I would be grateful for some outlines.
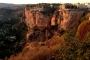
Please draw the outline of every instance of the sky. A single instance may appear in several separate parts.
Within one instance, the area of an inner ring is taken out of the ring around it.
[[[31,4],[40,3],[79,3],[77,2],[82,3],[86,3],[86,2],[90,3],[90,0],[0,0],[0,3],[7,3],[20,4],[29,4],[33,3]]]

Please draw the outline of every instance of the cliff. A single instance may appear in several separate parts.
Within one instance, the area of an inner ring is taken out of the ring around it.
[[[29,38],[32,34],[36,35],[38,35],[40,32],[38,30],[38,34],[35,34],[34,28],[35,29],[42,29],[46,27],[48,25],[50,25],[50,16],[42,13],[40,12],[43,11],[43,8],[31,7],[33,8],[29,7],[27,7],[24,9],[23,18],[22,16],[22,21],[24,21],[28,27],[28,30],[26,38],[29,39]],[[44,31],[42,34],[46,35],[45,34]],[[31,40],[32,40],[32,39],[31,38]]]
[[[83,44],[77,41],[77,39],[75,39],[75,35],[76,31],[75,31],[80,23],[81,23],[81,19],[84,15],[85,14],[85,10],[77,9],[62,9],[56,10],[51,14],[44,14],[41,12],[46,11],[42,8],[30,7],[27,8],[27,6],[24,10],[23,16],[21,22],[23,22],[27,25],[28,29],[27,36],[26,34],[27,40],[28,41],[30,41],[30,43],[28,42],[27,41],[25,47],[21,53],[15,56],[12,55],[10,58],[10,60],[53,60],[58,59],[60,60],[67,59],[67,57],[73,60],[74,59],[79,59],[77,58],[83,59],[82,57],[83,56],[83,58],[84,56],[85,58],[84,53],[88,52],[88,47],[90,46],[84,43]],[[81,38],[81,34],[83,38],[83,35],[85,30],[88,31],[90,31],[89,26],[86,26],[86,25],[90,25],[88,21],[85,26],[81,25],[80,29],[78,29],[79,33],[80,34],[76,36]],[[68,32],[64,32],[67,30],[69,30]],[[78,52],[81,52],[81,53],[78,54]],[[83,55],[81,56],[81,54],[83,53]],[[87,56],[89,57],[88,53]],[[87,45],[87,50],[86,48]],[[85,28],[87,29],[84,29]],[[71,54],[68,54],[69,53]],[[74,53],[76,54],[73,54]],[[80,57],[77,56],[80,56]],[[59,57],[61,58],[58,58]]]
[[[87,20],[83,22],[79,25],[78,30],[76,36],[77,37],[82,41],[86,39],[88,37],[90,30],[90,20]]]
[[[33,28],[35,25],[40,26],[47,26],[45,25],[49,24],[50,20],[50,16],[46,15],[45,15],[39,11],[44,9],[43,8],[39,8],[33,7],[35,8],[27,8],[29,9],[25,8],[24,13],[25,20],[26,24],[29,28]]]
[[[51,25],[53,25],[58,24],[59,28],[65,30],[72,29],[76,29],[80,23],[81,17],[82,19],[84,12],[85,14],[85,10],[73,9],[63,9],[65,10],[60,9],[60,10],[55,12],[53,15],[53,16],[51,20]]]
[[[78,27],[77,34],[76,32],[76,37],[80,38],[79,39],[79,40],[84,41],[88,39],[90,34],[89,35],[90,29],[90,18],[89,20],[90,16],[90,12],[89,12],[82,18],[81,22],[82,22]]]
[[[34,32],[35,34],[35,30],[34,29],[38,30],[39,31],[40,31],[42,30],[44,35],[44,36],[46,40],[46,35],[45,36],[46,32],[47,29],[47,33],[48,31],[47,35],[48,33],[49,35],[54,34],[55,31],[52,32],[51,30],[55,30],[52,28],[52,26],[56,28],[54,29],[59,28],[56,30],[62,30],[66,31],[64,30],[75,29],[75,31],[80,23],[81,18],[82,18],[85,13],[85,10],[77,9],[63,9],[55,10],[54,13],[50,14],[44,14],[41,12],[46,10],[44,8],[34,7],[25,7],[22,19],[22,21],[24,21],[28,27],[27,37],[26,35],[28,41],[30,35],[31,36]],[[45,29],[46,30],[43,30],[41,29]],[[37,33],[39,34],[41,32]],[[50,27],[51,25],[51,29]],[[58,27],[55,27],[56,26]]]

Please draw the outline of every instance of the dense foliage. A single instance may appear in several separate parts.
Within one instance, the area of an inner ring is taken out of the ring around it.
[[[52,3],[54,4],[43,3],[36,5],[45,9],[42,11],[40,11],[44,14],[50,15],[51,14],[52,15],[58,7],[59,5],[60,7],[60,4],[56,4]]]
[[[40,11],[44,14],[50,15],[51,13],[51,15],[55,12],[56,8],[52,7],[53,8],[49,7],[45,7],[44,10],[45,11]]]

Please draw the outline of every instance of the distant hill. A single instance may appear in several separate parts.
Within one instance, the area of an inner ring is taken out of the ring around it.
[[[9,3],[11,4],[7,3],[0,3],[0,8],[10,7],[17,6],[26,6],[28,4],[13,4]]]
[[[0,3],[0,8],[7,7],[17,6],[14,4],[12,4]]]
[[[8,19],[17,18],[21,17],[23,12],[24,7],[22,6],[23,7],[19,6],[15,6],[13,7],[9,8],[11,7],[0,8],[0,21],[7,21]]]

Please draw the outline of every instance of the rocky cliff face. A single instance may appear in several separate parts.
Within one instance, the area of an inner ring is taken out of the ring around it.
[[[60,10],[55,12],[51,20],[51,25],[55,25],[58,24],[59,28],[65,30],[72,29],[76,29],[80,23],[80,19],[84,16],[82,15],[86,12],[84,10],[74,9],[63,9],[65,10]]]
[[[35,25],[40,26],[47,26],[45,25],[49,24],[50,20],[50,16],[42,14],[39,10],[41,10],[41,8],[27,8],[29,9],[25,8],[24,12],[25,20],[26,23],[29,28],[33,28]],[[43,9],[43,8],[42,7],[42,9]]]
[[[49,25],[50,21],[50,16],[44,14],[39,11],[44,9],[42,8],[35,8],[37,7],[29,8],[31,7],[27,8],[24,9],[23,18],[22,20],[25,22],[28,27],[27,39],[29,39],[29,35],[31,38],[30,34],[31,35],[35,33],[34,29],[38,29],[37,30],[44,28],[48,25]],[[44,32],[43,33],[45,36]]]
[[[34,35],[35,30],[38,30],[39,31],[38,34],[40,33],[43,33],[45,38],[43,39],[46,39],[46,35],[45,36],[46,32],[46,30],[43,30],[44,29],[48,29],[47,32],[50,32],[46,34],[49,34],[50,36],[50,34],[54,34],[54,32],[51,32],[51,27],[50,30],[48,27],[52,26],[56,26],[57,24],[58,28],[58,29],[62,30],[75,29],[77,28],[80,23],[80,19],[82,18],[84,13],[85,13],[85,10],[73,9],[61,9],[56,11],[51,15],[49,15],[41,13],[41,11],[45,10],[42,8],[38,8],[34,7],[32,8],[28,7],[30,8],[25,8],[24,10],[23,19],[22,19],[26,24],[28,27],[27,39],[29,39],[29,35],[30,37],[33,33]],[[40,32],[41,30],[44,32]],[[36,35],[38,36],[40,35]]]

